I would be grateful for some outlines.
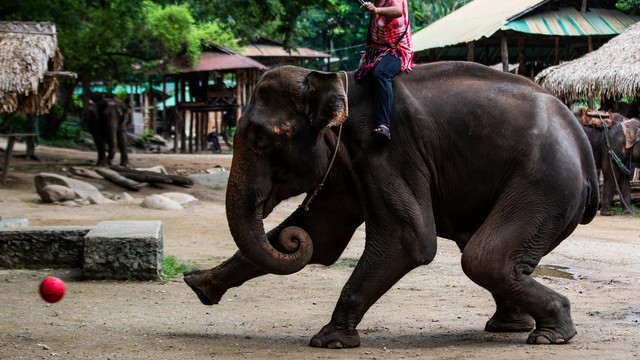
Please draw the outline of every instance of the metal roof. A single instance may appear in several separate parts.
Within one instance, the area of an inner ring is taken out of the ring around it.
[[[591,7],[585,14],[574,8],[561,8],[557,10],[540,12],[535,10],[550,0],[475,0],[471,2],[414,34],[413,39],[415,52],[476,41],[482,38],[488,38],[499,31],[509,30],[531,34],[569,36],[616,35],[622,32],[628,27],[638,21],[640,17],[627,15],[618,10]]]
[[[199,72],[219,70],[226,70],[252,68],[263,70],[267,69],[267,67],[257,61],[241,55],[233,53],[230,54],[217,52],[204,51],[193,66],[188,66],[185,58],[178,58],[171,61],[171,65],[178,71],[170,70],[170,73],[182,73]],[[171,67],[164,66],[165,69],[171,69]]]
[[[547,35],[574,36],[603,35],[616,35],[621,33],[627,28],[637,22],[638,18],[624,14],[620,11],[594,8],[587,12],[583,13],[574,8],[562,8],[557,11],[548,11],[538,14],[525,17],[508,23],[501,28],[501,30],[512,30],[525,33]]]
[[[421,30],[413,33],[413,45],[416,52],[424,50],[474,41],[484,37],[488,37],[495,33],[511,19],[519,15],[527,12],[549,0],[474,0]]]

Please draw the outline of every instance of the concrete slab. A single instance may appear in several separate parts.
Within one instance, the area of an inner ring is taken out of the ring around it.
[[[98,223],[84,238],[84,252],[83,275],[89,279],[116,279],[159,280],[162,263],[163,240],[162,225],[160,220],[138,221],[128,221],[106,221]]]

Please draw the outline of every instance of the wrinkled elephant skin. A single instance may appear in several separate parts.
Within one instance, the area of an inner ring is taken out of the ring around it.
[[[366,246],[335,307],[331,320],[309,341],[312,347],[344,348],[358,346],[361,340],[356,327],[369,308],[404,275],[418,266],[430,263],[436,254],[437,236],[454,240],[462,251],[462,269],[471,280],[488,290],[496,302],[496,312],[487,323],[486,331],[530,331],[528,343],[553,344],[568,342],[576,333],[568,299],[530,277],[536,265],[580,224],[590,223],[597,211],[599,193],[595,166],[588,140],[571,113],[561,102],[527,79],[471,63],[448,62],[417,66],[411,73],[401,73],[394,78],[394,99],[390,143],[380,143],[373,137],[372,88],[368,80],[356,84],[352,73],[321,73],[295,67],[279,67],[263,74],[235,131],[233,159],[226,196],[227,215],[231,233],[239,249],[233,257],[213,269],[187,271],[184,278],[205,305],[217,303],[226,290],[265,273],[286,274],[298,271],[308,263],[330,265],[337,260],[359,225],[366,222]],[[299,208],[274,229],[265,234],[263,221],[280,201],[305,192],[308,200],[324,177],[337,147],[337,154],[324,185],[307,209]]]
[[[120,166],[129,166],[127,149],[126,128],[126,123],[131,115],[131,110],[125,103],[118,99],[106,98],[97,103],[91,104],[85,113],[85,121],[96,145],[98,155],[97,166],[104,166],[111,165],[116,153],[116,144],[120,154]]]

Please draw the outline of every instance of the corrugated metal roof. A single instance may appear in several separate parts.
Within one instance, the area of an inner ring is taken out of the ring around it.
[[[187,66],[185,59],[180,59],[173,62],[172,65],[177,68],[179,73],[198,72],[204,71],[223,70],[248,68],[267,69],[264,65],[250,58],[237,54],[224,54],[216,52],[209,52],[205,51],[199,57],[195,65],[191,66]]]
[[[633,17],[616,10],[599,9],[595,8],[585,13],[583,13],[574,8],[562,8],[557,11],[549,11],[542,13],[525,17],[508,23],[501,28],[503,30],[512,30],[525,33],[547,35],[574,36],[599,35],[614,35],[622,33],[624,30],[638,21],[638,17]]]
[[[495,33],[511,19],[534,8],[549,0],[474,0],[423,29],[413,34],[414,52],[474,41],[484,37],[488,37]]]
[[[574,8],[565,8],[555,11],[547,11],[535,14],[528,14],[550,0],[475,0],[417,32],[413,36],[415,52],[475,41],[485,37],[490,37],[498,31],[503,30],[510,30],[532,34],[570,36],[605,35],[617,35],[633,24],[640,20],[639,16],[629,16],[615,9],[592,8],[584,14]]]

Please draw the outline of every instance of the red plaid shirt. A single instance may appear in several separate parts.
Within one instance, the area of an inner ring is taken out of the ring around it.
[[[401,67],[401,71],[410,71],[413,65],[413,51],[411,31],[410,27],[406,0],[375,0],[375,6],[379,7],[402,6],[402,16],[393,19],[389,19],[380,15],[372,14],[373,18],[371,22],[371,40],[373,44],[386,45],[392,45],[407,29],[406,33],[399,43],[395,51],[400,52],[402,62]]]

